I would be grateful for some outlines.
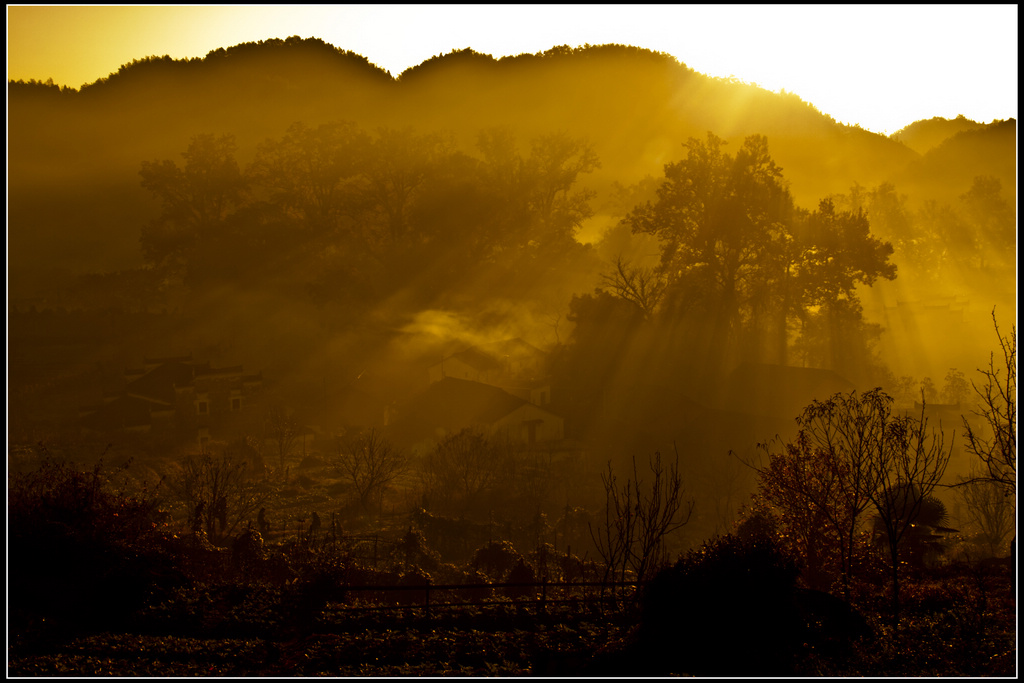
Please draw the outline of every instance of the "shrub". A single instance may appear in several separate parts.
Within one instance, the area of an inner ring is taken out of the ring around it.
[[[640,653],[655,673],[682,672],[697,675],[786,675],[792,671],[792,658],[799,643],[798,614],[793,600],[798,572],[792,560],[780,553],[768,537],[756,535],[744,540],[730,535],[711,542],[681,558],[675,565],[659,573],[645,588],[641,602],[641,624],[637,634]]]
[[[8,493],[8,545],[10,594],[9,605],[13,631],[48,623],[64,629],[103,628],[119,624],[140,608],[157,587],[170,588],[184,579],[175,567],[176,562],[162,550],[162,518],[155,495],[145,489],[133,494],[114,488],[101,463],[83,472],[72,463],[45,459],[35,471],[10,475]]]
[[[471,566],[484,572],[496,581],[501,582],[513,568],[525,560],[509,541],[492,541],[477,549],[474,555]]]

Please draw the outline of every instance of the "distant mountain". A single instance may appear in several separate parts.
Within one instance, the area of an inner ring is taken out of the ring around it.
[[[1016,157],[1008,152],[1016,150],[1017,123],[1014,118],[972,128],[967,128],[949,137],[925,153],[922,162],[918,183],[931,183],[937,188],[945,186],[947,192],[962,192],[959,188],[969,187],[974,177],[982,175],[989,175],[1000,179],[1012,205],[1016,192]]]
[[[960,132],[977,130],[985,127],[984,124],[976,122],[961,115],[954,119],[948,119],[940,117],[915,122],[894,133],[889,137],[902,143],[919,154],[924,154]]]
[[[179,162],[192,136],[201,133],[234,134],[241,164],[249,163],[260,141],[281,137],[293,121],[313,125],[347,119],[366,129],[413,126],[421,131],[448,131],[458,146],[473,154],[480,130],[508,125],[524,147],[536,135],[561,131],[591,140],[602,166],[585,180],[602,197],[617,183],[629,185],[648,175],[661,176],[663,164],[683,158],[685,140],[712,132],[728,140],[734,151],[748,134],[766,134],[772,156],[782,168],[798,204],[811,208],[825,195],[846,192],[855,183],[870,187],[887,180],[913,190],[911,198],[933,198],[949,188],[931,192],[924,182],[946,177],[958,193],[970,187],[969,173],[996,175],[1007,189],[1015,188],[1015,128],[972,128],[964,122],[913,124],[892,139],[839,123],[793,94],[774,94],[751,84],[700,75],[668,55],[621,45],[557,47],[542,53],[497,59],[468,49],[437,56],[394,77],[360,56],[318,40],[293,38],[244,44],[211,52],[204,59],[176,60],[165,57],[143,58],[80,90],[38,83],[8,82],[8,247],[15,286],[43,267],[87,273],[139,266],[138,229],[153,217],[157,206],[139,185],[140,162],[169,159]],[[955,133],[945,145],[929,146],[942,130]]]

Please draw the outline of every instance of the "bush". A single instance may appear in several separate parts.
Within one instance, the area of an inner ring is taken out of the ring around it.
[[[793,671],[792,659],[799,645],[800,631],[794,597],[798,570],[792,560],[784,556],[768,538],[763,536],[743,539],[730,535],[716,540],[683,557],[673,566],[661,572],[646,586],[641,598],[641,623],[638,633],[638,642],[642,655],[654,672],[741,676],[787,675]]]
[[[10,585],[17,588],[9,593],[10,624],[14,631],[46,624],[64,630],[101,629],[124,623],[158,588],[169,589],[183,581],[175,560],[163,550],[162,519],[155,496],[144,489],[134,494],[115,489],[100,463],[90,471],[80,471],[71,463],[45,459],[36,471],[10,475],[8,494],[8,548]]]
[[[492,541],[476,550],[471,564],[472,568],[482,571],[497,582],[502,582],[512,569],[525,560],[509,541]]]

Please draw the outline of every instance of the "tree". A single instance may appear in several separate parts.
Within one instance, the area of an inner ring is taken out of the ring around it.
[[[777,276],[793,202],[782,182],[781,170],[768,155],[766,138],[757,135],[748,137],[734,158],[722,151],[725,141],[709,132],[706,141],[691,138],[686,144],[689,155],[682,161],[665,165],[665,179],[658,191],[658,201],[638,206],[624,218],[634,232],[656,235],[663,244],[661,270],[666,278],[665,304],[675,314],[697,309],[713,328],[709,347],[720,363],[738,347],[741,324],[766,308],[769,302],[757,300],[766,280]]]
[[[770,453],[769,466],[759,469],[759,495],[775,507],[784,526],[797,535],[811,570],[822,565],[817,553],[822,544],[836,543],[847,597],[856,556],[856,538],[862,514],[872,506],[875,510],[875,538],[887,550],[891,566],[893,617],[898,623],[901,551],[910,546],[917,555],[925,539],[914,525],[938,527],[943,517],[932,494],[939,485],[949,461],[951,449],[945,448],[942,431],[928,431],[923,403],[919,417],[893,415],[893,399],[878,388],[863,394],[837,394],[826,401],[814,401],[798,420],[800,434],[782,452]]]
[[[828,350],[825,365],[839,371],[849,371],[851,351],[862,348],[864,344],[849,344],[858,337],[863,322],[860,301],[855,289],[860,285],[871,285],[879,278],[892,280],[896,277],[897,267],[888,261],[893,252],[892,245],[873,236],[866,215],[859,209],[855,211],[839,211],[831,199],[820,201],[818,208],[794,225],[794,242],[796,254],[792,268],[798,286],[792,288],[796,304],[806,332],[814,328],[807,323],[813,308],[824,323],[821,327]]]
[[[216,237],[228,215],[242,203],[248,185],[234,157],[236,147],[234,136],[202,134],[193,137],[183,156],[186,164],[181,168],[171,160],[143,162],[140,172],[143,187],[161,201],[161,212],[158,218],[142,229],[141,240],[144,258],[152,264],[169,268],[175,272],[188,271],[197,252],[204,247],[204,242]]]
[[[600,162],[590,143],[561,132],[539,137],[531,142],[530,157],[523,158],[512,132],[506,128],[495,128],[482,131],[478,137],[478,145],[483,157],[481,173],[485,185],[493,195],[500,219],[494,227],[495,247],[500,252],[509,252],[518,256],[535,256],[539,253],[561,253],[575,243],[574,237],[584,221],[593,214],[589,203],[595,194],[586,189],[574,189],[580,177],[600,167]]]
[[[991,353],[988,368],[977,370],[985,378],[981,385],[971,382],[979,404],[978,410],[973,412],[983,423],[987,432],[976,427],[965,416],[963,420],[967,450],[978,458],[984,466],[983,478],[1002,486],[1007,495],[1016,495],[1016,350],[1017,346],[1015,325],[1006,337],[1000,332],[993,308],[992,316],[1001,358]]]
[[[892,576],[893,622],[898,625],[900,608],[900,553],[904,540],[918,522],[925,505],[939,485],[948,464],[952,448],[944,448],[944,434],[940,431],[928,432],[923,395],[920,416],[892,417],[886,409],[880,427],[878,447],[869,461],[871,487],[867,493],[878,514],[877,525],[889,553]],[[886,407],[891,407],[892,400],[886,396]]]
[[[992,317],[1001,356],[1000,361],[993,351],[990,357],[988,368],[977,370],[985,378],[981,386],[972,381],[972,386],[978,399],[979,407],[974,413],[982,422],[987,433],[977,428],[963,416],[967,450],[980,460],[984,469],[980,476],[972,477],[969,482],[990,482],[1000,487],[1005,497],[1016,500],[1016,354],[1017,346],[1015,326],[1011,326],[1009,335],[1004,337],[999,328],[993,308]],[[1014,528],[1010,551],[1012,560],[1016,557]]]
[[[416,247],[416,236],[409,234],[409,213],[421,187],[432,173],[437,160],[446,153],[450,142],[438,135],[417,135],[411,127],[401,130],[381,128],[373,141],[364,171],[367,181],[363,194],[367,209],[366,216],[371,229],[375,255],[381,259],[387,247]]]
[[[1005,540],[1014,530],[1014,516],[1015,508],[1013,496],[1008,496],[1002,485],[987,478],[985,473],[972,471],[970,476],[961,479],[957,487],[957,491],[965,505],[967,520],[978,528],[992,558],[998,556]]]
[[[335,470],[351,483],[357,494],[361,509],[368,512],[371,502],[379,503],[386,488],[407,470],[407,461],[404,454],[394,448],[390,442],[377,430],[372,428],[351,438],[341,440],[339,451],[333,462]]]
[[[447,434],[426,457],[421,473],[426,497],[431,506],[443,510],[455,510],[462,514],[485,503],[485,499],[492,491],[510,454],[501,440],[493,440],[481,431],[471,428]]]
[[[945,381],[942,391],[942,397],[945,403],[958,405],[969,397],[970,393],[970,385],[966,379],[964,373],[952,367],[946,374]]]
[[[811,581],[818,579],[829,554],[838,554],[844,591],[848,599],[856,561],[856,539],[863,513],[871,506],[871,493],[875,485],[872,461],[881,452],[883,435],[891,413],[891,399],[879,389],[864,393],[836,394],[823,401],[816,400],[806,407],[797,422],[800,428],[797,437],[780,451],[772,451],[772,444],[761,445],[769,457],[768,466],[758,468],[758,495],[775,508],[785,528],[796,537],[807,563]]]
[[[254,182],[263,188],[271,202],[281,207],[298,221],[300,229],[325,237],[335,237],[339,221],[344,214],[354,212],[352,205],[368,154],[369,139],[350,122],[335,122],[323,124],[313,130],[298,122],[290,126],[280,142],[269,140],[259,145],[255,158],[248,171]]]
[[[1013,212],[1001,195],[1001,182],[992,176],[980,176],[974,178],[971,188],[960,197],[970,221],[984,241],[983,253],[995,254],[995,260],[998,265],[1011,265],[1005,255],[1016,254],[1016,223]]]
[[[685,493],[678,467],[678,455],[666,468],[659,452],[648,460],[646,473],[650,477],[646,483],[642,478],[636,458],[632,457],[632,477],[620,484],[609,463],[606,471],[601,476],[606,498],[603,523],[590,527],[591,537],[605,565],[605,577],[617,574],[619,580],[625,580],[628,571],[632,572],[638,581],[646,581],[667,565],[666,536],[688,524],[693,511],[694,501],[685,499]]]
[[[647,319],[652,318],[664,292],[664,280],[662,275],[654,269],[642,267],[633,267],[621,256],[616,259],[614,272],[602,275],[602,280],[609,289],[619,298],[633,303],[642,311]]]
[[[279,465],[278,476],[284,477],[285,473],[285,462],[291,451],[296,441],[302,434],[301,428],[290,410],[280,405],[272,405],[264,412],[264,436],[276,444]]]
[[[235,462],[228,454],[215,458],[211,453],[187,457],[181,464],[179,471],[168,480],[169,487],[179,502],[183,503],[189,512],[195,531],[205,532],[210,539],[217,542],[229,537],[239,526],[242,521],[248,519],[267,502],[271,494],[271,490],[249,478],[246,462]]]

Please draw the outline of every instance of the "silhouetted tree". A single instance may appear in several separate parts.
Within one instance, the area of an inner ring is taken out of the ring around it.
[[[814,400],[797,419],[799,434],[780,451],[773,450],[770,443],[762,446],[769,456],[768,465],[759,468],[758,492],[761,497],[775,508],[784,527],[798,539],[798,546],[807,563],[808,579],[816,584],[829,555],[838,555],[841,579],[847,599],[856,560],[857,536],[863,513],[871,506],[876,474],[871,461],[882,450],[887,421],[891,415],[891,399],[879,389],[864,393],[836,394],[825,400]]]
[[[942,391],[942,397],[944,402],[948,404],[959,404],[967,399],[970,393],[970,386],[965,377],[964,373],[954,368],[950,368],[946,375]]]
[[[665,179],[658,191],[658,201],[638,206],[624,219],[635,232],[659,236],[663,245],[661,269],[666,279],[666,305],[670,315],[678,316],[686,310],[697,310],[712,330],[708,351],[709,365],[719,367],[739,349],[743,323],[769,304],[758,300],[765,280],[778,268],[793,207],[792,200],[782,181],[781,170],[769,156],[764,136],[748,136],[734,158],[723,151],[725,141],[709,132],[706,141],[691,138],[685,145],[689,150],[686,159],[665,165]]]
[[[609,463],[601,478],[605,493],[604,521],[590,527],[591,536],[605,565],[606,577],[617,575],[617,580],[625,580],[631,571],[638,581],[646,581],[667,564],[666,537],[689,522],[694,506],[693,500],[685,498],[685,492],[678,467],[678,457],[666,467],[659,452],[647,460],[649,466],[643,471],[638,467],[636,457],[632,459],[632,476],[620,484]]]
[[[168,486],[175,498],[190,510],[202,510],[198,519],[194,520],[212,541],[218,542],[233,534],[242,522],[251,518],[252,514],[264,506],[272,495],[272,490],[263,484],[252,480],[248,477],[246,463],[234,461],[229,455],[215,457],[209,453],[185,458],[176,474],[168,478]]]
[[[281,405],[273,405],[266,410],[263,416],[264,437],[270,440],[276,445],[279,466],[278,477],[284,477],[286,469],[286,460],[295,444],[296,440],[302,435],[302,429],[289,409]]]
[[[1015,497],[1008,494],[1002,485],[987,478],[987,474],[973,469],[968,477],[961,477],[956,490],[965,505],[967,521],[976,527],[985,543],[991,556],[998,556],[1007,537],[1014,533]]]
[[[183,156],[185,163],[183,168],[170,160],[141,163],[142,186],[161,201],[161,212],[158,218],[142,229],[141,240],[143,254],[148,262],[176,273],[194,271],[196,254],[204,248],[204,243],[217,237],[227,216],[242,203],[248,185],[234,157],[236,147],[233,135],[202,134],[193,137]]]
[[[890,412],[892,400],[886,396],[879,424],[878,443],[868,462],[869,478],[872,486],[866,492],[878,514],[877,525],[888,551],[891,568],[892,588],[893,622],[898,625],[900,613],[900,551],[908,534],[917,522],[925,503],[939,485],[949,461],[951,450],[944,447],[944,434],[940,431],[928,432],[924,401],[919,416],[893,417]]]
[[[535,256],[539,253],[561,253],[574,243],[574,238],[583,221],[593,214],[589,203],[593,196],[592,191],[575,189],[580,176],[599,168],[600,163],[590,143],[563,133],[540,136],[532,141],[530,156],[524,158],[511,131],[505,127],[483,130],[478,137],[478,146],[483,156],[482,175],[486,185],[495,196],[500,220],[495,229],[496,248],[521,256]]]
[[[985,243],[984,253],[994,255],[989,259],[1004,267],[1012,263],[1006,257],[1016,253],[1016,223],[1012,212],[1006,201],[1001,195],[1001,181],[991,176],[980,176],[975,178],[970,189],[960,197],[969,220],[973,224]]]
[[[405,472],[407,465],[407,459],[400,451],[396,450],[388,440],[374,428],[346,439],[342,439],[339,445],[339,451],[333,462],[334,469],[351,483],[356,492],[362,510],[368,511],[372,502],[379,502],[386,488]]]
[[[485,503],[487,496],[493,492],[511,455],[508,444],[477,429],[468,428],[446,435],[425,458],[420,475],[424,488],[424,493],[432,508],[455,511],[462,514]]]
[[[344,213],[355,214],[353,204],[369,154],[369,140],[354,124],[347,122],[326,123],[312,129],[297,121],[280,140],[267,140],[258,147],[256,156],[248,171],[252,179],[268,193],[268,199],[298,219],[298,228],[327,239],[337,239],[338,222]]]
[[[648,319],[652,318],[664,292],[664,280],[662,274],[651,268],[637,267],[632,266],[620,256],[616,259],[613,272],[609,274],[602,275],[602,279],[607,288],[621,299],[634,303],[644,314]]]
[[[795,241],[798,252],[791,270],[798,284],[790,295],[804,321],[804,333],[814,329],[807,321],[813,315],[822,319],[828,351],[825,366],[850,375],[859,374],[850,371],[850,366],[860,365],[849,354],[864,348],[864,344],[850,343],[856,340],[863,325],[860,302],[856,292],[857,285],[872,285],[879,277],[892,280],[896,277],[896,266],[887,260],[893,252],[892,245],[875,238],[871,233],[867,218],[862,211],[838,211],[830,198],[820,201],[819,208],[794,225]],[[815,314],[808,313],[812,309],[820,311]]]
[[[979,407],[975,413],[983,422],[988,433],[982,431],[963,418],[967,450],[978,457],[984,467],[983,477],[1002,486],[1008,495],[1016,495],[1016,354],[1017,346],[1015,325],[1011,327],[1010,334],[1004,337],[1000,330],[993,310],[992,316],[1001,358],[991,353],[988,368],[977,370],[985,379],[980,386],[972,381],[972,386],[977,396]]]

